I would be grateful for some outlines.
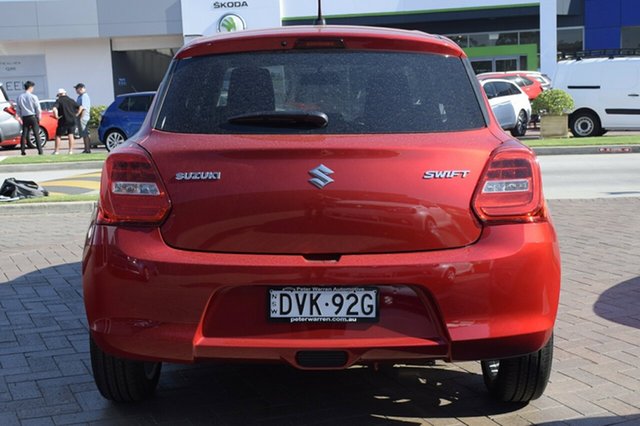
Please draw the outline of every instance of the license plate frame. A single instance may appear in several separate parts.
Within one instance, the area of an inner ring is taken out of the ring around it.
[[[379,297],[379,288],[370,286],[344,287],[332,286],[298,286],[294,287],[267,287],[267,319],[271,322],[280,322],[304,324],[313,323],[330,323],[334,324],[341,323],[347,324],[362,323],[375,323],[379,321],[380,310]],[[291,315],[283,314],[282,299],[275,300],[282,294],[289,296],[290,312],[295,309],[297,314],[301,314],[298,302],[306,295],[302,314],[313,311],[312,305],[321,310],[321,315]],[[333,299],[338,294],[342,296],[344,305],[336,314],[335,309],[330,316],[328,310],[337,308]],[[366,308],[372,303],[373,313],[367,313]],[[356,306],[360,310],[354,314],[348,315]],[[313,295],[317,296],[315,305],[310,301]],[[294,298],[297,293],[298,299]]]

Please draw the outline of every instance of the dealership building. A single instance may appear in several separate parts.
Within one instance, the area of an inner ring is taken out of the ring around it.
[[[0,0],[0,80],[12,99],[22,92],[22,83],[26,80],[36,81],[36,94],[42,99],[51,98],[60,86],[73,93],[72,87],[80,81],[86,84],[94,105],[109,104],[117,94],[156,89],[173,55],[182,45],[197,37],[227,31],[313,23],[317,9],[316,0],[235,0],[231,1],[189,0]],[[466,51],[476,72],[519,69],[540,70],[552,76],[559,52],[573,55],[579,50],[640,48],[640,0],[450,0],[446,2],[429,0],[322,0],[322,8],[328,24],[387,26],[447,35]]]

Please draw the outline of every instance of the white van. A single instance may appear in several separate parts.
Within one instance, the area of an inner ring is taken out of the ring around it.
[[[610,130],[640,130],[640,57],[617,57],[613,58],[587,58],[575,60],[559,61],[552,87],[564,90],[572,96],[576,107],[569,117],[569,128],[575,137],[599,136]]]

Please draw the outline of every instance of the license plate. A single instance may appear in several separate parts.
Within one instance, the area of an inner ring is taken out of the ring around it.
[[[269,288],[269,304],[268,311],[270,320],[294,323],[333,322],[378,322],[378,290],[374,288],[314,287],[288,287],[286,288]]]

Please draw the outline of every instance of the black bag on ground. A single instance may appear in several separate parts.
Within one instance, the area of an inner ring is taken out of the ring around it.
[[[14,178],[7,178],[5,180],[0,188],[0,195],[5,197],[16,198],[14,197],[23,198],[31,198],[48,196],[49,192],[42,187],[37,183],[33,181],[22,180],[18,180]]]

